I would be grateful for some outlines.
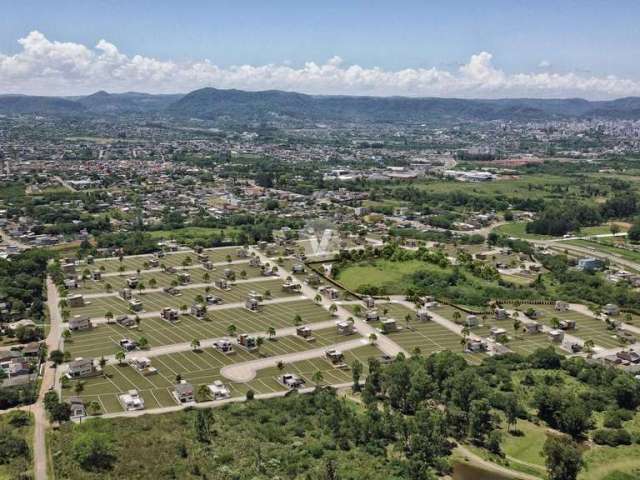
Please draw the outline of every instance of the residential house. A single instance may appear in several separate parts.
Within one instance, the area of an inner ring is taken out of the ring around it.
[[[76,315],[69,319],[69,330],[74,331],[88,330],[92,328],[92,324],[90,319],[88,315]]]
[[[183,380],[175,386],[173,393],[174,397],[179,404],[190,403],[194,401],[194,390],[193,385]]]

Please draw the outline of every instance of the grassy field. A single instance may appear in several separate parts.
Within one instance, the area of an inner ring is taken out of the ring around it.
[[[25,440],[29,449],[29,454],[26,456],[21,455],[11,458],[4,458],[0,460],[0,480],[10,480],[23,477],[20,475],[29,474],[33,468],[31,460],[31,446],[33,434],[33,418],[29,415],[22,412],[14,412],[3,415],[0,415],[0,429],[4,432],[9,432],[19,439]],[[27,424],[21,426],[13,423],[19,419],[23,419],[26,414],[27,416]]]
[[[384,260],[376,260],[375,262],[352,265],[340,271],[337,277],[338,281],[347,288],[351,290],[356,290],[360,287],[366,285],[375,285],[380,287],[384,287],[387,294],[399,294],[404,292],[411,284],[409,276],[418,271],[438,267],[416,260],[401,262],[395,262]]]
[[[244,308],[213,310],[208,313],[209,320],[199,320],[190,315],[182,315],[179,322],[172,324],[158,317],[142,319],[137,329],[129,329],[116,324],[102,324],[89,331],[74,332],[70,341],[65,342],[65,349],[71,353],[72,358],[81,356],[94,357],[113,354],[119,347],[119,340],[125,337],[135,340],[142,336],[147,339],[151,348],[178,343],[190,342],[194,339],[216,338],[226,336],[228,325],[235,324],[238,333],[261,333],[265,336],[269,327],[279,328],[295,326],[293,320],[296,314],[301,316],[305,324],[331,320],[329,313],[321,307],[309,300],[301,300],[281,304],[265,305],[260,313],[251,312]]]
[[[498,226],[494,230],[495,232],[504,235],[533,240],[544,240],[558,238],[553,236],[533,234],[526,232],[526,222],[513,222]],[[610,226],[607,224],[603,225],[583,228],[578,232],[574,232],[575,235],[580,236],[585,236],[603,234],[610,234]],[[622,228],[623,232],[627,228]]]

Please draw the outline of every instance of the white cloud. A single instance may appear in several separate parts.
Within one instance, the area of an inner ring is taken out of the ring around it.
[[[590,98],[608,98],[640,94],[640,80],[620,78],[612,75],[600,77],[583,73],[552,73],[548,71],[549,62],[543,60],[538,66],[544,71],[530,73],[508,73],[496,67],[491,53],[481,52],[474,55],[456,71],[436,68],[410,68],[392,71],[376,67],[370,68],[346,64],[342,58],[335,56],[323,63],[308,62],[297,68],[287,63],[256,66],[248,65],[220,67],[208,60],[185,63],[161,60],[139,55],[128,56],[119,51],[117,46],[103,39],[92,48],[78,43],[51,41],[38,31],[34,31],[18,41],[22,48],[18,53],[12,55],[0,54],[0,92],[57,95],[87,94],[100,89],[118,92],[131,90],[157,93],[184,92],[207,86],[253,90],[268,89],[279,89],[321,94],[400,95],[419,96],[496,97],[557,97],[580,96]]]
[[[541,60],[538,65],[538,68],[545,69],[549,68],[551,67],[551,63],[547,60]]]

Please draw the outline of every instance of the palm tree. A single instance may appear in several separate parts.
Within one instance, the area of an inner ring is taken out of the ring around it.
[[[197,394],[198,398],[203,399],[203,401],[206,401],[211,399],[211,392],[208,387],[207,385],[203,384],[198,387]]]
[[[111,323],[109,322],[113,319],[114,315],[112,311],[107,311],[105,314],[105,318],[107,321],[107,323]]]
[[[267,331],[267,334],[270,339],[271,339],[276,336],[276,329],[272,326],[270,326]]]
[[[123,362],[126,357],[126,355],[124,351],[123,350],[119,350],[115,353],[115,357],[118,362],[118,365],[122,365]]]
[[[68,301],[64,298],[59,301],[58,306],[60,310],[64,310],[64,309],[68,308]]]
[[[328,310],[332,316],[335,316],[338,310],[338,308],[336,304],[334,303],[335,304],[331,304]]]
[[[585,341],[583,347],[586,353],[587,352],[588,354],[592,353],[595,346],[595,344],[593,340],[591,339]]]
[[[516,334],[519,330],[522,322],[517,318],[514,317],[513,326],[514,331]]]
[[[264,338],[260,336],[256,339],[256,345],[258,349],[264,344]]]
[[[74,391],[78,396],[84,389],[84,383],[81,381],[79,381],[75,383],[74,387]]]
[[[111,292],[113,288],[111,284],[110,283],[106,283],[105,286],[106,291],[109,293]]]
[[[243,269],[240,273],[240,277],[243,279],[245,279],[247,276],[247,272],[244,270]]]
[[[296,314],[293,319],[295,327],[296,326],[298,326],[302,324],[302,317],[299,315],[301,314]]]
[[[183,313],[187,311],[188,310],[188,306],[186,304],[182,304],[180,307],[180,309]]]
[[[203,282],[205,283],[209,283],[210,281],[210,274],[207,272],[206,271],[203,275]]]
[[[315,383],[316,387],[319,387],[321,383],[322,383],[324,378],[323,373],[319,370],[318,370],[313,374],[312,379],[312,381]]]
[[[149,280],[149,284],[151,288],[156,288],[157,285],[157,281],[155,277],[153,277]]]
[[[147,348],[149,343],[146,337],[142,336],[138,339],[138,342],[137,342],[140,349],[144,349]]]
[[[143,264],[143,268],[144,270],[148,270],[150,266],[148,262],[145,261]]]
[[[121,277],[122,275],[125,270],[125,269],[124,265],[120,265],[118,269],[119,273],[120,271]]]
[[[319,303],[322,301],[322,298],[320,294],[316,294],[314,298],[314,302],[318,304]]]
[[[106,358],[103,356],[102,356],[99,361],[99,365],[102,370],[104,370],[105,365],[106,367],[107,362]]]
[[[406,327],[409,328],[412,317],[409,313],[405,315],[405,319]]]
[[[281,360],[279,360],[276,365],[276,367],[279,369],[277,370],[283,371],[285,367],[285,363]]]
[[[269,290],[265,290],[264,295],[265,298],[270,298],[271,296],[271,291]]]
[[[191,347],[192,351],[195,351],[199,349],[201,344],[200,345],[200,341],[197,339],[193,339],[191,342]]]
[[[232,262],[232,258],[231,255],[226,255],[226,260],[229,264],[230,263]]]
[[[142,281],[141,280],[138,284],[138,286],[139,294],[142,295],[143,290],[147,289],[146,288],[146,287]]]
[[[560,327],[560,321],[556,316],[552,317],[550,321],[553,328],[556,329]]]
[[[229,335],[230,336],[234,337],[237,331],[237,327],[233,324],[230,324],[227,328],[227,332]]]
[[[72,335],[70,330],[66,329],[62,332],[62,336],[65,341],[66,342],[70,341],[70,339]]]
[[[197,303],[203,303],[204,301],[204,297],[200,294],[199,294],[194,297],[194,302]]]
[[[375,333],[370,333],[368,338],[371,345],[375,345],[378,337],[377,336]]]
[[[455,310],[452,315],[452,317],[455,323],[459,323],[462,316],[460,312],[461,311]]]
[[[70,311],[67,309],[63,310],[62,309],[61,316],[64,322],[66,322],[69,320],[70,316]]]
[[[361,315],[362,311],[362,307],[360,305],[356,305],[353,307],[353,311],[354,315],[359,317]]]

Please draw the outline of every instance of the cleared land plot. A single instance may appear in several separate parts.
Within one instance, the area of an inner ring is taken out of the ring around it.
[[[230,386],[233,396],[242,396],[250,389],[258,393],[267,393],[286,390],[276,379],[282,373],[276,366],[259,371],[257,378],[246,384],[229,383],[219,372],[222,367],[229,364],[253,360],[266,356],[270,356],[293,352],[295,347],[302,346],[299,342],[305,342],[296,338],[288,337],[275,342],[266,341],[259,354],[245,352],[239,349],[232,355],[224,355],[210,348],[197,353],[192,351],[161,356],[153,358],[153,363],[159,371],[156,375],[144,377],[128,366],[107,366],[105,370],[106,376],[91,378],[83,381],[83,389],[80,395],[86,402],[97,401],[106,413],[122,411],[117,396],[131,389],[137,389],[144,399],[147,409],[177,405],[171,393],[175,384],[177,375],[196,386],[211,383],[215,380],[220,380]],[[310,385],[314,373],[319,370],[323,373],[324,381],[328,383],[345,383],[351,380],[350,370],[338,370],[326,360],[320,358],[312,360],[285,365],[286,372],[296,372],[305,378]],[[350,364],[357,358],[366,366],[368,358],[381,354],[376,347],[365,345],[360,348],[345,352],[345,360]],[[75,393],[73,388],[63,389],[63,397],[67,398]]]
[[[72,317],[74,315],[87,315],[92,318],[97,317],[102,317],[109,311],[116,315],[127,313],[129,310],[128,302],[118,296],[111,296],[107,297],[85,299],[85,305],[81,307],[74,307],[70,308]]]
[[[236,325],[237,333],[257,333],[262,332],[265,337],[268,327],[281,328],[294,326],[294,318],[297,313],[306,324],[331,320],[329,313],[321,307],[308,300],[301,300],[279,304],[265,305],[261,312],[251,312],[244,308],[225,309],[216,311],[212,310],[208,314],[210,320],[199,320],[190,315],[182,315],[178,323],[172,324],[160,318],[146,318],[141,320],[139,329],[128,329],[115,324],[102,324],[89,331],[76,332],[72,335],[71,342],[65,342],[65,349],[71,353],[72,359],[80,356],[89,357],[97,357],[114,354],[119,347],[119,340],[126,337],[135,340],[143,336],[147,339],[151,348],[172,344],[190,342],[194,339],[216,338],[226,336],[230,324]],[[329,333],[322,331],[323,337]],[[340,337],[346,339],[354,337]],[[314,348],[311,344],[308,348]]]
[[[574,320],[576,323],[576,330],[566,332],[585,341],[592,340],[597,345],[606,348],[614,348],[621,345],[616,338],[614,333],[606,329],[606,324],[601,320],[570,310],[566,312],[559,312],[555,311],[554,307],[549,305],[520,305],[519,310],[523,312],[530,307],[536,310],[545,312],[543,316],[539,321],[547,325],[551,326],[551,320],[554,316],[561,320]],[[527,318],[521,313],[520,318],[522,319]]]

